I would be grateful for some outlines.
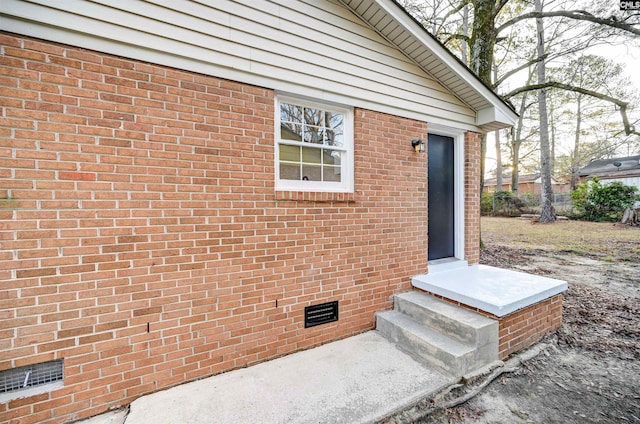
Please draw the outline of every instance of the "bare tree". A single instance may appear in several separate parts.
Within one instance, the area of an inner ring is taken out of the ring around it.
[[[554,222],[556,217],[552,204],[553,195],[551,181],[554,159],[551,155],[547,101],[547,94],[552,89],[566,90],[601,99],[615,104],[620,113],[624,133],[628,135],[639,134],[635,128],[635,118],[629,119],[629,112],[632,107],[628,100],[562,81],[547,80],[545,70],[547,64],[579,52],[596,43],[609,42],[612,38],[623,39],[632,43],[639,43],[636,35],[640,35],[640,14],[634,13],[622,15],[600,6],[596,1],[587,6],[591,12],[574,6],[579,1],[584,3],[592,0],[558,0],[553,10],[543,10],[542,0],[534,0],[533,11],[530,2],[523,0],[445,0],[453,3],[447,12],[439,12],[439,28],[448,28],[440,31],[439,37],[446,45],[459,47],[459,43],[468,43],[469,57],[468,67],[484,82],[498,91],[507,92],[503,97],[509,100],[518,95],[533,91],[537,93],[538,129],[542,194],[541,222]],[[520,148],[523,118],[519,126],[510,138],[512,158],[512,190],[518,190],[518,169],[521,156]],[[538,80],[533,83],[507,88],[517,75],[533,66]],[[447,26],[446,19],[453,18],[457,23],[461,19],[460,14],[467,7],[471,10],[470,33],[460,31],[462,26],[458,24]],[[513,43],[520,35],[521,27],[534,33],[535,46],[529,41],[528,48],[514,48],[518,43]],[[508,66],[499,66],[500,72],[494,75],[492,71],[496,62],[496,49],[510,53]],[[481,138],[481,191],[484,185],[486,149],[486,134]],[[521,106],[527,106],[526,93],[522,99]],[[414,4],[421,0],[403,0]],[[549,35],[549,43],[545,44],[545,35]],[[535,22],[535,30],[530,26],[529,22]],[[566,33],[571,33],[571,41],[567,38]]]
[[[594,2],[591,12],[578,8],[573,10],[527,11],[530,3],[519,0],[450,0],[436,3],[440,9],[427,11],[429,5],[419,0],[403,0],[405,5],[409,4],[422,11],[418,19],[437,15],[438,35],[443,42],[450,46],[466,41],[469,46],[469,67],[486,83],[499,90],[509,78],[521,71],[541,61],[549,61],[566,54],[578,51],[593,44],[594,40],[608,40],[611,34],[621,35],[626,34],[634,36],[640,34],[640,14],[616,14]],[[503,35],[512,30],[517,23],[519,30],[523,23],[536,18],[556,23],[569,21],[586,25],[571,31],[573,35],[570,45],[566,44],[554,52],[548,46],[543,54],[512,63],[492,81],[492,69],[496,46],[509,41],[509,36]],[[460,14],[468,6],[471,10],[471,31],[469,35],[460,32]],[[539,90],[548,86],[539,83],[511,90],[504,98],[510,99],[514,94],[534,89]],[[623,117],[623,123],[627,134],[632,125]],[[627,105],[621,106],[624,101],[618,100],[622,114],[626,113]],[[482,162],[484,165],[484,152],[486,152],[486,140],[483,140],[482,153]],[[451,2],[449,9],[443,9],[442,5]],[[450,20],[455,24],[447,26],[446,20]],[[573,0],[563,0],[567,6]]]
[[[539,221],[545,223],[556,221],[556,215],[552,204],[553,196],[551,181],[551,160],[549,139],[546,94],[546,89],[538,89],[538,101],[540,125],[540,153],[541,175],[541,211]],[[538,42],[537,45],[537,56],[539,60],[537,66],[537,76],[538,84],[545,84],[546,80],[544,54],[545,56],[544,26],[542,16],[536,17],[536,26]],[[534,0],[536,12],[542,12],[542,0]]]

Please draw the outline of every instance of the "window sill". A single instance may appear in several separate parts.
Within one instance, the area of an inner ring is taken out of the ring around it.
[[[301,201],[321,203],[350,203],[355,202],[357,197],[355,192],[351,193],[339,192],[324,192],[290,191],[281,191],[279,190],[275,192],[275,199],[278,201]]]

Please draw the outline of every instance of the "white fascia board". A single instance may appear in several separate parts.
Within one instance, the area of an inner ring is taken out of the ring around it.
[[[402,24],[404,28],[425,45],[453,72],[472,87],[496,109],[495,116],[505,120],[499,122],[510,123],[506,126],[514,125],[517,119],[517,114],[500,100],[497,95],[478,80],[469,70],[456,60],[450,52],[439,43],[425,33],[425,29],[420,26],[391,0],[373,0],[390,16],[397,21]],[[483,121],[478,118],[478,123]]]

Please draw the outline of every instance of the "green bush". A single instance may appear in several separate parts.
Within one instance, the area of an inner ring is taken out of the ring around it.
[[[487,215],[491,215],[493,212],[493,194],[489,192],[484,192],[483,190],[481,198],[481,215],[485,216]]]
[[[581,183],[572,194],[573,205],[580,216],[589,221],[616,221],[620,220],[625,209],[632,207],[636,201],[640,200],[637,187],[628,186],[618,182],[614,182],[607,184],[602,184],[598,178]]]

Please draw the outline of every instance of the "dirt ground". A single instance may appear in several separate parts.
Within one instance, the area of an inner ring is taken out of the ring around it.
[[[539,224],[517,219],[497,218],[482,218],[482,236],[486,247],[481,254],[482,263],[566,280],[570,284],[564,300],[563,327],[542,340],[550,347],[536,357],[523,363],[515,372],[503,374],[467,403],[410,422],[442,423],[640,423],[640,229],[607,223],[561,222],[554,224]],[[414,408],[413,412],[428,409],[434,401],[426,400]],[[461,395],[454,391],[448,396],[452,398]],[[404,422],[399,414],[394,422]]]

